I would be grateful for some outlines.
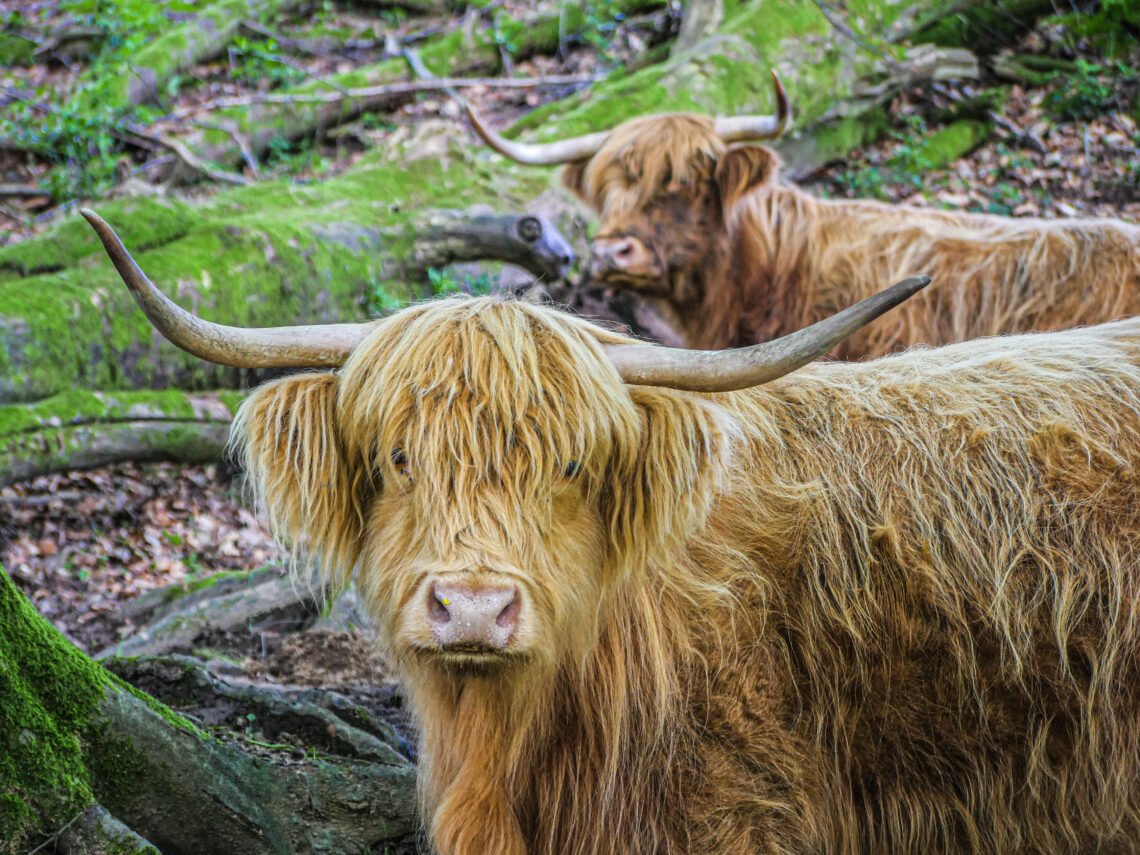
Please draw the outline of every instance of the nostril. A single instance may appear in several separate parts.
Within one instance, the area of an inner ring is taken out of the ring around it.
[[[450,604],[449,599],[445,594],[440,592],[433,586],[429,597],[428,610],[428,616],[430,621],[435,624],[440,625],[448,623],[451,618],[451,614],[448,608]]]
[[[503,629],[513,630],[517,623],[520,609],[520,601],[516,590],[512,599],[503,609],[496,618],[496,624]]]

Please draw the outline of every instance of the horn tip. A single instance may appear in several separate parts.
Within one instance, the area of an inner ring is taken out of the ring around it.
[[[790,106],[788,98],[780,76],[778,72],[775,68],[771,68],[770,72],[772,79],[774,90],[778,123],[780,127],[781,131],[785,128],[790,118]]]

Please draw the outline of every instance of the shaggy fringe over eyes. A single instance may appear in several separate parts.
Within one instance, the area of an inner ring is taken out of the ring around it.
[[[630,121],[613,130],[598,153],[586,163],[566,170],[563,181],[568,187],[598,210],[604,209],[607,219],[627,217],[660,193],[679,191],[686,187],[694,187],[711,176],[715,164],[727,148],[713,130],[713,119],[705,116],[681,114],[648,117]]]
[[[312,555],[324,580],[342,584],[351,574],[361,547],[362,512],[368,497],[360,478],[363,470],[345,457],[334,409],[338,377],[332,374],[311,374],[283,378],[260,387],[241,405],[231,431],[230,452],[244,469],[257,506],[267,518],[273,533],[291,543],[295,559],[301,549]]]
[[[491,525],[507,532],[547,527],[550,490],[574,463],[588,501],[604,508],[609,519],[612,552],[632,567],[653,550],[672,547],[702,513],[708,492],[697,489],[698,469],[714,457],[715,418],[708,406],[626,387],[599,348],[600,341],[625,341],[578,319],[522,303],[460,298],[415,306],[385,323],[354,352],[341,374],[337,420],[348,453],[386,483],[395,478],[391,451],[401,449],[408,460],[423,518],[442,528],[437,535],[444,540],[463,528]],[[484,501],[490,491],[504,501]]]

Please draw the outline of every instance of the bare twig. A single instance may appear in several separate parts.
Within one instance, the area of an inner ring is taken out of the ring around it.
[[[438,81],[437,77],[426,67],[415,48],[409,47],[404,50],[402,54],[415,76],[422,81]],[[462,105],[466,103],[455,87],[447,87],[443,91],[453,99]]]
[[[837,31],[851,40],[860,47],[883,60],[894,72],[899,70],[898,62],[881,50],[857,34],[834,16],[822,0],[813,0],[828,21]]]
[[[0,506],[32,508],[46,506],[56,502],[78,502],[84,498],[84,494],[78,491],[62,491],[58,493],[42,495],[26,495],[0,496]]]
[[[409,81],[348,90],[344,93],[265,94],[239,98],[224,98],[198,105],[191,110],[174,111],[170,118],[178,119],[203,109],[225,109],[263,103],[301,104],[306,103],[332,103],[350,99],[378,97],[422,92],[445,91],[451,88],[485,87],[490,88],[532,88],[544,86],[566,86],[588,84],[604,78],[602,74],[581,74],[577,75],[556,75],[528,78],[441,78],[424,81]]]
[[[26,224],[30,221],[30,217],[25,213],[0,202],[0,214],[15,222],[22,224]]]
[[[249,183],[243,176],[212,166],[195,155],[185,144],[173,137],[155,136],[153,139],[176,155],[189,167],[213,180],[223,182],[240,185],[245,185]]]
[[[208,122],[197,120],[191,123],[199,127],[210,129],[220,130],[230,135],[238,147],[242,156],[252,175],[258,180],[263,177],[255,154],[248,139],[238,128],[235,123],[227,121],[219,122]]]
[[[35,198],[50,195],[48,192],[35,185],[7,184],[0,184],[0,197],[9,198]]]
[[[269,62],[273,62],[293,68],[308,77],[342,93],[347,91],[344,87],[325,76],[311,71],[299,63],[286,57],[273,55],[262,51],[252,50],[244,50],[232,47],[228,51],[230,59],[230,68],[234,68],[233,56],[236,54],[256,56]]]
[[[282,46],[326,60],[335,60],[334,56],[328,52],[322,51],[302,41],[285,36],[252,20],[243,20],[239,26],[259,36],[273,40]]]
[[[55,831],[49,838],[27,854],[30,855],[35,855],[49,845],[57,841],[60,835],[84,815],[86,808],[83,809],[63,826]]]

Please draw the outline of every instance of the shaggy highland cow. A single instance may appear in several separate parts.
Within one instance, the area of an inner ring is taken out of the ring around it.
[[[822,201],[777,181],[778,157],[764,146],[728,146],[747,119],[717,119],[691,114],[658,115],[630,120],[611,131],[544,145],[525,145],[497,137],[472,113],[475,128],[497,151],[526,163],[567,163],[563,183],[597,212],[601,220],[593,243],[592,276],[601,283],[627,287],[649,299],[689,348],[719,348],[765,341],[806,326],[913,270],[929,272],[936,284],[894,313],[892,321],[867,328],[844,342],[835,354],[844,358],[874,357],[918,343],[942,344],[1002,333],[1066,328],[1140,314],[1140,228],[1110,220],[1048,221],[940,211],[871,201]],[[776,137],[787,124],[788,104],[777,79],[777,117],[753,118],[751,139]]]
[[[993,338],[860,363],[815,364],[781,377],[923,283],[911,280],[787,341],[710,355],[641,345],[551,308],[490,298],[430,301],[371,324],[261,330],[218,327],[184,314],[154,289],[103,222],[88,212],[121,273],[161,332],[193,353],[228,364],[341,366],[339,371],[291,376],[260,387],[243,405],[233,439],[275,528],[318,557],[333,581],[355,579],[408,690],[422,731],[420,787],[430,841],[441,855],[658,855],[690,853],[1029,853],[1140,852],[1140,320],[1066,332]]]

